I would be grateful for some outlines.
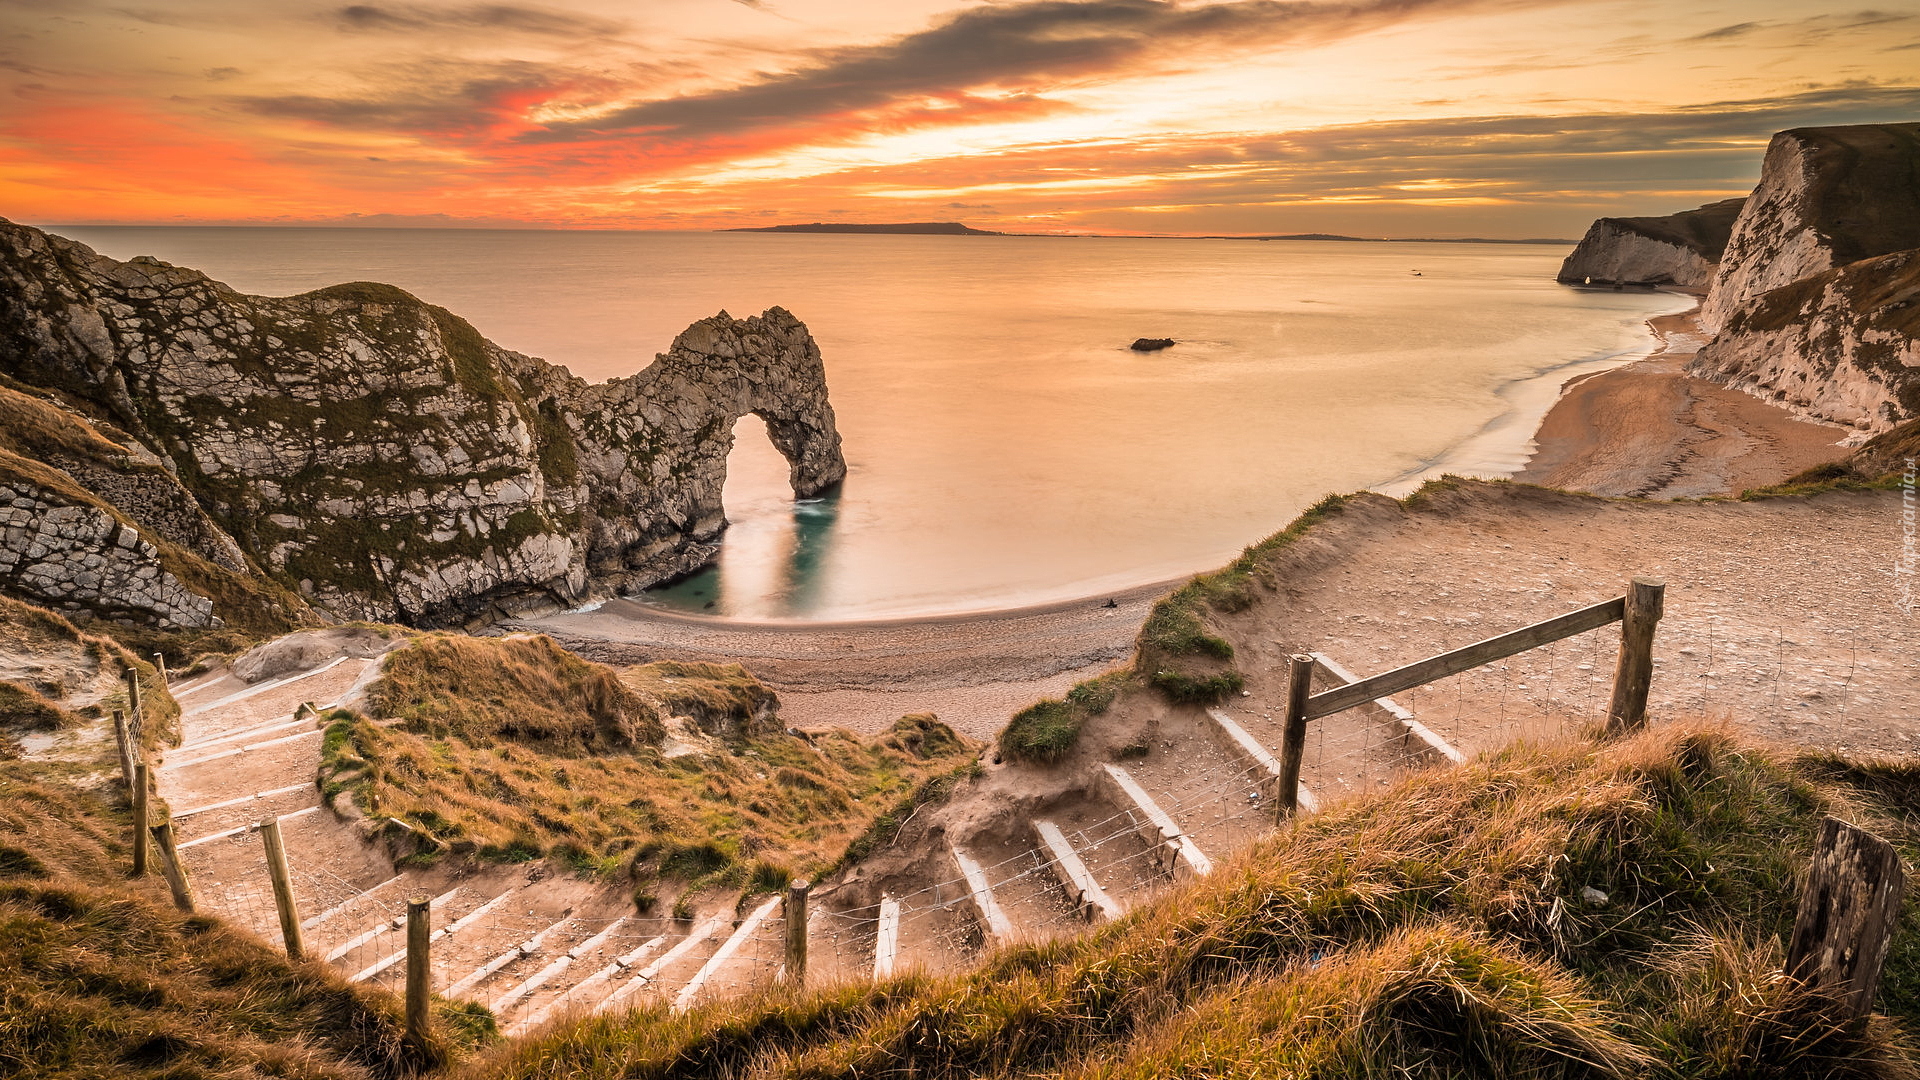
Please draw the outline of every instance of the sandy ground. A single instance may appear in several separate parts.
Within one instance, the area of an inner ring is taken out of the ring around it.
[[[1126,661],[1138,630],[1153,602],[1171,587],[1167,582],[1079,602],[952,618],[836,623],[736,623],[679,615],[625,600],[612,601],[597,611],[508,624],[501,630],[546,632],[571,650],[592,660],[621,665],[671,659],[742,663],[779,691],[785,721],[798,726],[840,725],[868,733],[883,730],[905,713],[933,712],[956,729],[981,740],[992,739],[1012,713],[1043,697],[1061,695],[1075,683]]]
[[[1570,382],[1534,437],[1539,450],[1515,480],[1596,494],[1658,498],[1685,498],[1737,492],[1775,483],[1809,467],[1845,457],[1849,450],[1837,444],[1847,430],[1809,422],[1749,395],[1683,374],[1685,365],[1702,343],[1696,311],[1657,318],[1650,323],[1664,344],[1648,359]]]

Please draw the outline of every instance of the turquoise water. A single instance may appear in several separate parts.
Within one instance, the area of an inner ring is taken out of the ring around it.
[[[978,610],[1090,596],[1214,567],[1325,494],[1374,487],[1403,490],[1431,471],[1506,476],[1524,463],[1533,426],[1566,378],[1640,354],[1650,343],[1644,319],[1686,306],[1677,296],[1568,290],[1551,280],[1565,251],[1540,246],[1050,238],[490,231],[54,227],[119,259],[144,253],[203,270],[243,291],[282,295],[353,279],[391,282],[462,315],[503,346],[544,357],[596,381],[638,371],[688,323],[723,309],[740,316],[781,304],[806,321],[821,345],[851,472],[834,499],[796,503],[784,488],[785,468],[752,417],[741,422],[725,495],[731,526],[717,567],[651,597],[657,602],[740,619],[847,619]],[[1136,355],[1125,346],[1139,336],[1177,339],[1166,352]]]

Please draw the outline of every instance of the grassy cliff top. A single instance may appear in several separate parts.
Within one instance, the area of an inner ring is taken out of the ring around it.
[[[323,745],[322,780],[330,798],[348,797],[369,816],[397,818],[433,845],[413,857],[428,861],[448,853],[510,863],[551,855],[591,874],[628,873],[639,897],[651,897],[660,878],[665,889],[763,885],[831,866],[874,822],[929,781],[969,764],[979,749],[931,716],[906,717],[873,739],[838,729],[791,734],[777,719],[778,697],[740,666],[663,662],[619,670],[578,659],[545,637],[477,638],[435,634],[390,654],[368,703],[375,719],[338,712]]]
[[[1910,1026],[1920,1019],[1920,936],[1911,902],[1896,933],[1875,1019],[1863,1026],[1839,1022],[1832,1003],[1778,975],[1801,874],[1823,814],[1834,813],[1889,837],[1910,861],[1919,853],[1920,770],[1909,762],[1861,761],[1752,743],[1720,727],[1680,723],[1621,742],[1517,746],[1450,771],[1431,772],[1278,833],[1197,884],[1080,939],[1007,949],[973,973],[940,979],[921,976],[715,1005],[681,1017],[658,1011],[576,1020],[501,1050],[463,1074],[471,1080],[625,1077],[1334,1077],[1915,1076]]]

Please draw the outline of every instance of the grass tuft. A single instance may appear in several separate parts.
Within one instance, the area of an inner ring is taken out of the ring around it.
[[[417,862],[451,854],[509,863],[552,857],[585,874],[614,879],[624,867],[637,898],[669,895],[662,882],[687,890],[748,886],[758,860],[799,874],[827,865],[886,808],[921,782],[971,758],[978,749],[930,715],[904,718],[875,740],[839,730],[790,735],[779,728],[775,694],[737,665],[660,663],[619,671],[572,656],[544,637],[489,639],[428,635],[389,655],[369,698],[376,714],[398,722],[382,724],[349,712],[335,712],[323,737],[321,784],[330,799],[348,795],[368,818],[403,821]],[[668,716],[690,716],[706,734],[679,725],[672,746],[664,744]]]
[[[1176,702],[1212,701],[1229,692],[1225,687],[1241,678],[1230,666],[1218,671],[1218,665],[1231,663],[1235,656],[1234,645],[1208,626],[1208,613],[1232,614],[1250,607],[1262,582],[1264,564],[1272,555],[1296,542],[1319,523],[1339,513],[1347,502],[1344,496],[1329,496],[1302,513],[1284,529],[1247,548],[1235,561],[1218,571],[1196,577],[1154,605],[1137,640],[1134,670]]]
[[[1063,699],[1044,699],[1016,713],[998,737],[998,746],[1006,757],[1041,764],[1050,764],[1064,759],[1076,742],[1082,727],[1087,720],[1106,711],[1131,676],[1130,672],[1121,669],[1076,684]]]

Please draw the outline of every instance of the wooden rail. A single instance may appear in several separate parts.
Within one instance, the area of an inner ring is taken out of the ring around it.
[[[1380,698],[1369,704],[1384,714],[1399,727],[1405,738],[1419,742],[1425,754],[1439,757],[1452,764],[1459,764],[1465,762],[1465,756],[1448,742],[1416,719],[1412,713],[1389,698]],[[1361,679],[1324,653],[1313,652],[1308,654],[1320,670],[1335,684],[1353,684]]]
[[[1317,719],[1444,678],[1513,655],[1624,619],[1628,599],[1623,596],[1584,608],[1308,697],[1305,706],[1305,720]]]
[[[1277,816],[1282,820],[1296,813],[1304,803],[1297,785],[1308,721],[1369,704],[1394,717],[1407,737],[1420,740],[1427,752],[1457,763],[1465,759],[1460,752],[1389,700],[1389,696],[1615,622],[1622,622],[1621,644],[1606,728],[1615,735],[1644,726],[1653,664],[1652,645],[1656,625],[1663,612],[1664,581],[1636,576],[1627,594],[1366,678],[1356,680],[1323,654],[1290,655],[1282,749],[1277,772]],[[1315,665],[1346,684],[1315,694],[1309,692]],[[1257,747],[1218,713],[1214,715],[1243,750],[1252,744],[1256,761],[1262,759]]]

